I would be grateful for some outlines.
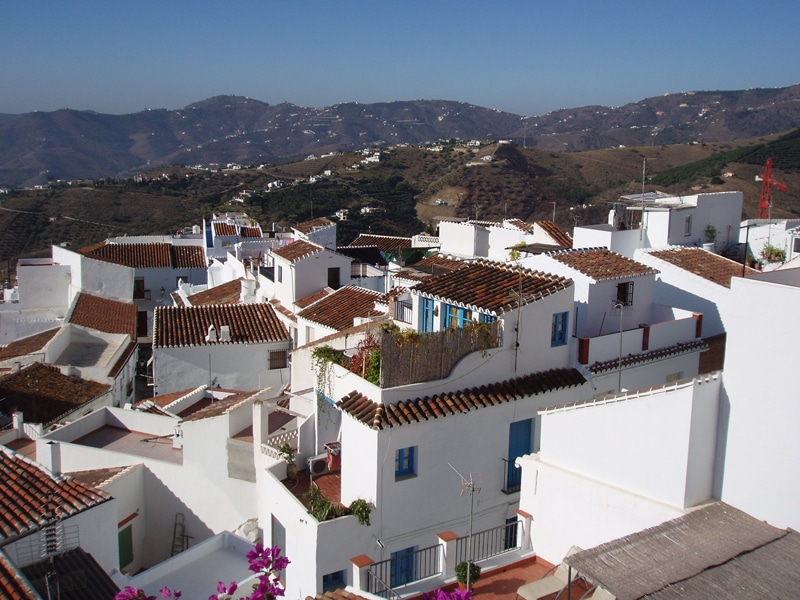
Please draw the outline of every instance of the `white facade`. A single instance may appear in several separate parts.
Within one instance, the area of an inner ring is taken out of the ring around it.
[[[156,395],[161,395],[202,385],[217,386],[227,389],[253,390],[273,386],[279,387],[289,383],[289,367],[270,369],[270,352],[288,352],[290,345],[289,339],[275,342],[222,344],[214,343],[197,346],[153,346],[153,373]]]
[[[523,470],[520,509],[535,516],[531,542],[538,555],[549,561],[558,562],[572,545],[589,548],[677,516],[687,509],[712,499],[721,376],[716,374],[681,381],[658,389],[607,397],[586,403],[541,411],[541,452],[537,455],[517,459]]]
[[[731,300],[730,288],[695,274],[652,255],[646,250],[636,250],[634,259],[658,270],[655,291],[657,302],[703,314],[702,337],[706,338],[726,332],[726,323],[730,320]]]
[[[713,228],[715,250],[723,251],[738,244],[743,201],[743,192],[731,191],[680,196],[672,196],[658,192],[645,194],[645,203],[638,202],[640,195],[628,196],[615,205],[614,213],[610,218],[614,224],[574,227],[573,249],[603,246],[632,259],[637,248],[655,248],[673,245],[698,246],[711,242],[708,228]],[[643,228],[621,229],[616,225],[627,220],[626,211],[637,211],[636,221],[643,213]]]
[[[794,350],[797,332],[800,328],[800,316],[796,309],[800,300],[800,283],[796,270],[778,271],[732,281],[730,323],[728,328],[725,362],[725,392],[722,398],[722,417],[720,425],[722,472],[720,476],[721,500],[777,527],[800,528],[797,501],[800,496],[800,477],[795,467],[800,457],[800,448],[793,442],[795,438],[794,427],[800,417],[800,405],[797,401]]]
[[[350,258],[322,248],[317,252],[291,261],[277,255],[273,254],[274,273],[274,280],[271,284],[272,290],[270,296],[280,301],[283,306],[290,310],[295,310],[294,301],[304,297],[324,287],[328,286],[330,269],[337,270],[340,288],[350,284],[351,280],[350,266],[352,262]]]

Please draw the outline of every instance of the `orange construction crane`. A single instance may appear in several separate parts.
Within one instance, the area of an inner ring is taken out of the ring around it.
[[[771,189],[774,187],[783,192],[788,192],[788,187],[784,184],[779,182],[772,178],[772,159],[768,158],[763,172],[755,177],[755,181],[762,181],[762,189],[760,201],[759,214],[759,219],[771,219]]]

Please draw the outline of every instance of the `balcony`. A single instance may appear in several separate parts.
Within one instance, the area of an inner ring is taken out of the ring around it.
[[[579,338],[578,363],[585,365],[591,365],[617,359],[628,356],[661,349],[697,340],[700,336],[702,321],[702,315],[679,309],[662,305],[653,305],[650,324],[642,324],[638,328],[587,338]]]

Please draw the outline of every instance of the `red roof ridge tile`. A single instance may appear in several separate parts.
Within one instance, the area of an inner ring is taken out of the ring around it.
[[[356,390],[347,395],[337,402],[336,406],[359,421],[373,429],[379,430],[467,412],[558,389],[583,385],[587,379],[575,368],[558,368],[531,374],[518,378],[453,392],[444,392],[436,395],[384,404],[373,401]]]

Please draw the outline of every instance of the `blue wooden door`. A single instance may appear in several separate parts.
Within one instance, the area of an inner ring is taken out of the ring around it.
[[[517,469],[514,465],[515,459],[531,452],[533,432],[533,419],[526,419],[516,422],[512,422],[509,427],[509,434],[507,475],[507,480],[506,489],[511,490],[518,489],[521,481],[521,469]]]

